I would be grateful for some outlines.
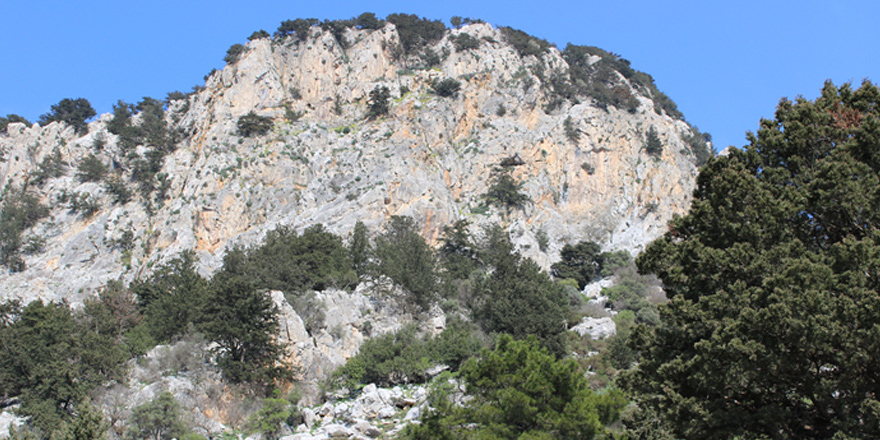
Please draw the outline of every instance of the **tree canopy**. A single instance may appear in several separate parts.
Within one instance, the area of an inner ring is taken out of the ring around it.
[[[83,98],[72,99],[64,98],[57,104],[51,105],[51,111],[40,116],[39,122],[41,126],[57,121],[65,122],[73,127],[77,133],[82,134],[88,131],[86,121],[96,115],[96,112],[87,99]]]
[[[880,438],[880,249],[880,90],[866,80],[859,89],[827,83],[816,101],[781,99],[774,118],[762,120],[757,134],[748,134],[749,146],[708,162],[698,177],[693,204],[687,215],[673,220],[668,233],[648,247],[638,261],[640,271],[658,274],[671,301],[661,308],[662,324],[654,329],[639,327],[632,342],[642,353],[642,363],[625,381],[630,390],[639,392],[642,405],[660,414],[678,438]]]
[[[515,341],[509,335],[500,336],[495,350],[484,350],[481,355],[466,362],[460,370],[466,386],[466,393],[470,397],[463,406],[452,404],[448,391],[440,387],[432,397],[432,408],[419,425],[411,425],[403,433],[404,439],[589,439],[602,436],[605,432],[604,426],[614,422],[626,402],[618,390],[599,395],[590,389],[586,379],[574,360],[557,360],[534,340]]]

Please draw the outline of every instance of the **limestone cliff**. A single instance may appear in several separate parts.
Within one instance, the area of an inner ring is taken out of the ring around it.
[[[601,110],[588,97],[564,102],[552,109],[548,78],[565,74],[569,66],[555,47],[538,56],[522,56],[495,27],[478,23],[450,31],[428,47],[442,60],[432,68],[414,68],[416,58],[399,54],[399,35],[391,23],[380,30],[348,29],[343,37],[350,43],[345,49],[333,34],[314,27],[306,41],[258,39],[248,43],[240,59],[208,77],[204,88],[168,106],[166,121],[183,135],[162,166],[168,185],[165,198],[148,205],[138,195],[125,204],[114,203],[104,184],[79,181],[75,175],[77,165],[90,152],[128,179],[130,171],[121,162],[126,153],[107,125],[112,115],[102,115],[82,137],[62,123],[28,127],[13,122],[0,140],[0,180],[20,188],[46,156],[58,150],[66,166],[64,174],[30,186],[51,209],[51,214],[24,234],[46,240],[41,251],[24,256],[25,271],[0,273],[3,296],[77,301],[112,279],[132,280],[184,250],[195,249],[205,275],[219,267],[226,248],[257,243],[268,230],[284,224],[298,228],[321,222],[334,232],[347,234],[359,219],[375,231],[393,214],[416,217],[426,238],[435,242],[443,226],[465,217],[477,228],[492,223],[506,224],[520,250],[545,266],[556,260],[561,245],[592,238],[610,249],[638,250],[665,230],[666,220],[688,208],[697,168],[685,138],[691,128],[683,121],[655,111],[653,102],[619,74],[612,80],[632,89],[639,106],[632,112],[611,106]],[[491,170],[504,159],[516,156],[523,162],[511,169],[533,202],[510,213],[480,207]],[[237,135],[237,119],[250,112],[274,119],[274,127],[267,135],[249,138]],[[390,113],[385,117],[366,119],[370,91],[383,85],[391,91]],[[87,193],[100,204],[93,216],[75,213],[56,201],[73,193]],[[432,94],[432,83],[447,78],[459,80],[462,88],[451,98]],[[654,126],[664,146],[659,158],[644,152],[645,132]],[[465,32],[480,42],[476,48],[457,51],[453,40]],[[549,246],[539,249],[539,230],[549,238]]]

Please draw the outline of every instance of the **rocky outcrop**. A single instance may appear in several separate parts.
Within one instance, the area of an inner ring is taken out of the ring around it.
[[[666,220],[688,207],[696,169],[681,136],[690,129],[685,122],[655,113],[652,101],[643,97],[633,113],[611,107],[603,111],[586,100],[545,111],[548,96],[545,73],[564,72],[566,64],[555,48],[540,57],[519,55],[490,24],[474,24],[448,32],[432,49],[449,55],[434,69],[414,69],[409,61],[394,58],[399,37],[391,24],[377,31],[349,29],[346,37],[352,44],[344,50],[331,33],[316,30],[305,42],[251,40],[239,61],[210,76],[203,90],[168,107],[167,122],[186,134],[161,168],[169,183],[166,199],[147,208],[140,199],[115,205],[103,184],[79,182],[74,175],[77,164],[91,152],[111,167],[118,167],[123,153],[116,137],[107,131],[108,114],[89,124],[89,133],[82,137],[61,123],[29,127],[14,122],[0,141],[0,180],[21,186],[45,157],[57,149],[67,165],[66,173],[35,188],[44,202],[52,206],[51,216],[26,233],[46,240],[42,251],[24,256],[26,271],[0,274],[4,295],[25,298],[67,299],[75,304],[110,279],[132,280],[184,250],[195,249],[205,276],[220,266],[226,248],[257,243],[268,230],[284,224],[299,228],[318,223],[345,235],[359,219],[375,232],[390,215],[410,215],[420,223],[424,236],[435,243],[443,226],[467,218],[476,232],[486,224],[501,223],[508,228],[520,250],[545,266],[556,260],[562,244],[588,239],[603,243],[606,248],[637,250],[664,231]],[[532,202],[510,213],[481,207],[492,168],[514,155],[522,164],[510,167]],[[236,135],[236,119],[251,111],[274,119],[274,129],[264,137],[246,138]],[[61,195],[86,192],[101,203],[98,213],[85,217],[56,202]],[[365,119],[370,91],[379,86],[388,87],[393,97],[388,117]],[[432,81],[449,77],[459,80],[462,88],[453,98],[432,95]],[[643,151],[645,132],[654,126],[664,144],[662,155],[653,158]],[[481,41],[477,49],[457,51],[450,38],[465,32]],[[133,247],[126,251],[118,243],[131,232]]]

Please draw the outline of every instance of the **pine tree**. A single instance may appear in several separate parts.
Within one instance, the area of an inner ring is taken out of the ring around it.
[[[661,415],[678,438],[880,438],[880,302],[880,93],[876,86],[866,81],[858,90],[826,84],[818,100],[780,101],[774,120],[762,120],[757,135],[749,134],[750,145],[708,162],[699,175],[689,215],[672,220],[669,233],[650,245],[637,262],[641,271],[659,275],[671,301],[661,308],[662,324],[654,330],[643,326],[636,329],[632,342],[642,353],[642,363],[625,381],[629,389],[640,393],[642,406]]]

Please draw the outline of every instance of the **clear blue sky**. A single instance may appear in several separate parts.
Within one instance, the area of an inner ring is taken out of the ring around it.
[[[398,11],[446,21],[453,15],[480,18],[492,24],[511,26],[564,47],[566,43],[597,46],[629,59],[633,67],[651,74],[660,89],[672,98],[690,121],[713,135],[717,147],[745,145],[744,132],[756,129],[760,117],[771,117],[780,97],[816,97],[824,81],[860,83],[865,78],[880,82],[880,25],[880,0],[797,0],[661,1],[593,0],[473,1],[446,0],[426,2],[400,1],[164,1],[33,1],[4,1],[0,10],[0,114],[17,113],[34,121],[62,98],[86,97],[100,113],[107,112],[119,98],[133,103],[145,96],[162,98],[171,90],[189,91],[213,68],[221,68],[226,50],[260,28],[273,32],[282,20],[296,18],[348,18],[370,11],[381,17]]]

